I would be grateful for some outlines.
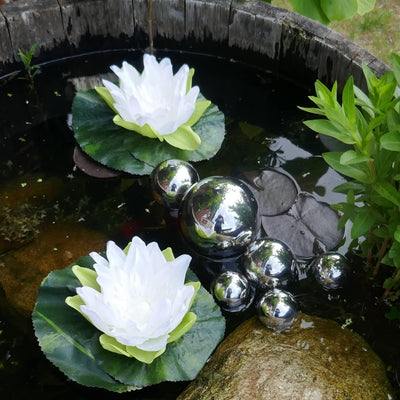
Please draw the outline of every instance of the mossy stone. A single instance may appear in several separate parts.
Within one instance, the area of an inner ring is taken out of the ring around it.
[[[215,400],[252,400],[261,399],[298,400],[302,399],[319,400],[363,399],[367,400],[394,399],[393,391],[388,381],[383,363],[364,340],[357,334],[347,329],[342,329],[336,322],[299,313],[297,321],[290,329],[279,334],[264,327],[256,317],[248,320],[241,325],[221,343],[210,361],[203,369],[199,375],[177,399],[182,400],[210,399]]]

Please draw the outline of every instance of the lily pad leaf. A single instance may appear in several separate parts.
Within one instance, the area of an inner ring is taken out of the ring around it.
[[[76,288],[82,285],[72,271],[72,266],[77,264],[92,271],[94,262],[91,257],[82,257],[69,267],[51,272],[40,287],[38,298],[32,318],[36,336],[43,351],[47,358],[71,379],[83,385],[103,388],[117,392],[124,392],[165,381],[178,381],[194,379],[224,335],[225,321],[212,297],[204,288],[200,287],[189,314],[194,314],[198,317],[187,316],[173,333],[179,339],[167,345],[164,353],[159,356],[150,364],[136,360],[135,358],[105,350],[100,343],[102,333],[73,308],[66,304],[66,297],[75,298]],[[190,284],[198,279],[189,269],[185,280]],[[129,353],[134,349],[127,348],[123,350]],[[103,337],[106,341],[112,348],[112,343]]]
[[[86,347],[85,343],[91,342],[96,346],[101,347],[98,341],[100,331],[88,330],[87,326],[91,324],[77,312],[65,303],[65,298],[76,294],[74,288],[81,285],[79,281],[74,275],[71,267],[51,273],[43,282],[39,290],[39,298],[32,315],[35,332],[42,350],[50,361],[72,380],[87,386],[102,388],[117,392],[123,392],[137,389],[134,386],[123,384],[113,378],[99,367],[91,350]],[[88,256],[78,260],[81,266],[88,266]]]
[[[259,171],[246,172],[243,174],[244,180],[252,192],[257,201],[259,213],[261,215],[277,215],[285,212],[292,206],[296,199],[298,192],[296,184],[290,177],[282,173],[272,170],[265,170]]]
[[[194,141],[198,145],[198,137],[202,143],[194,150],[184,150],[170,145],[166,140],[160,141],[154,131],[149,127],[140,127],[142,135],[134,132],[140,128],[128,123],[127,130],[113,122],[115,115],[113,111],[98,93],[94,89],[86,92],[79,91],[74,99],[72,107],[74,135],[82,150],[95,160],[111,168],[138,175],[146,175],[151,173],[154,167],[164,160],[174,158],[189,161],[199,161],[211,158],[217,153],[222,144],[225,134],[225,119],[223,114],[216,105],[210,104],[200,95],[196,105],[196,111],[188,121],[192,122],[199,116],[201,111],[206,110],[191,128],[195,135],[191,135],[190,144],[187,148],[194,148]],[[123,121],[115,120],[122,126]],[[166,139],[165,135],[162,139]]]
[[[327,203],[319,202],[311,195],[307,193],[300,193],[296,201],[287,213],[275,216],[262,216],[262,225],[268,237],[280,240],[289,246],[289,247],[296,256],[302,258],[308,258],[333,249],[339,244],[343,237],[343,230],[338,229],[339,216]]]

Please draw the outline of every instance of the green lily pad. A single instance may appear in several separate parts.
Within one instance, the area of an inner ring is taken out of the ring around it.
[[[72,107],[73,121],[73,126],[75,137],[82,150],[95,160],[111,168],[124,171],[132,174],[143,175],[150,174],[155,166],[166,159],[181,159],[187,161],[198,161],[209,159],[215,155],[221,147],[225,134],[225,122],[224,115],[214,103],[209,106],[199,120],[191,127],[201,139],[201,145],[194,151],[182,150],[172,146],[165,141],[147,137],[125,129],[117,125],[113,121],[115,114],[103,99],[99,96],[95,90],[90,90],[86,92],[79,91],[74,99]],[[201,95],[199,101],[203,100]]]
[[[48,359],[71,379],[83,385],[104,388],[118,393],[137,389],[165,381],[180,381],[194,379],[224,335],[225,321],[211,295],[201,286],[190,310],[198,316],[192,328],[176,341],[168,344],[165,352],[150,364],[141,363],[135,359],[107,351],[100,345],[99,338],[102,333],[97,329],[79,313],[65,303],[66,297],[76,295],[76,290],[81,284],[72,271],[72,266],[77,264],[82,267],[93,269],[93,261],[91,257],[82,257],[65,269],[51,272],[43,282],[40,288],[37,302],[32,316],[35,332],[42,350]],[[190,282],[199,280],[189,269],[185,281]]]

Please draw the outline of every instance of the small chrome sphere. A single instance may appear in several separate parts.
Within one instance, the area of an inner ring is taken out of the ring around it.
[[[334,290],[342,288],[347,279],[349,271],[349,266],[345,257],[338,253],[332,252],[328,252],[314,258],[310,265],[310,268],[317,282],[326,290]]]
[[[225,311],[236,312],[242,311],[250,305],[252,301],[251,288],[248,281],[244,275],[234,271],[226,271],[217,276],[211,284],[211,291],[216,301]]]
[[[250,280],[260,287],[265,289],[282,288],[286,288],[293,279],[293,262],[294,258],[293,254],[288,247],[282,242],[270,239],[259,239],[250,243],[244,255],[243,261],[243,265],[245,273]]]
[[[293,295],[281,289],[275,289],[266,292],[257,303],[256,307],[259,319],[268,328],[280,332],[290,327],[296,319],[298,311],[298,305]]]
[[[218,177],[209,177],[198,182],[189,189],[182,202],[179,211],[180,226],[184,237],[189,245],[201,254],[213,258],[225,258],[238,255],[244,252],[247,246],[251,241],[257,225],[257,204],[253,195],[246,185],[240,181],[232,178]]]
[[[191,186],[199,180],[199,175],[192,165],[182,160],[172,159],[161,162],[153,171],[151,175],[151,185],[154,197],[158,203],[162,204],[171,209],[178,209],[184,195]]]

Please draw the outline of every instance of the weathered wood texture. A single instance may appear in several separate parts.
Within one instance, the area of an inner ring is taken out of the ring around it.
[[[10,36],[5,17],[0,12],[0,56],[1,54],[0,60],[0,64],[2,60],[3,61],[8,63],[13,61],[13,50]]]
[[[38,45],[36,55],[40,50],[50,50],[65,40],[65,35],[58,4],[56,0],[37,0],[31,2],[32,6],[28,7],[25,1],[19,2],[19,1],[1,6],[1,11],[7,22],[8,29],[12,47],[12,54],[5,55],[1,54],[1,60],[13,58],[18,59],[18,50],[27,51],[35,42]]]
[[[65,34],[69,44],[78,47],[83,37],[101,36],[105,38],[109,37],[118,38],[122,36],[131,38],[134,34],[133,4],[131,0],[76,0],[72,2],[69,0],[59,0],[59,4],[64,27]]]
[[[199,41],[212,40],[218,42],[228,42],[229,34],[229,28],[231,5],[231,1],[227,0],[186,0],[186,35]]]
[[[205,51],[213,54],[236,58],[246,61],[248,57],[258,57],[259,64],[298,81],[307,83],[318,78],[331,85],[337,79],[341,87],[349,76],[354,75],[356,84],[363,85],[361,65],[363,61],[380,75],[389,68],[366,51],[325,26],[300,15],[259,1],[221,0],[153,0],[153,27],[154,47],[167,47],[180,50]],[[56,50],[66,55],[92,50],[135,47],[147,48],[148,20],[148,0],[20,0],[15,3],[0,5],[0,68],[18,60],[18,49],[27,49],[34,43],[38,43],[37,55],[39,61],[57,55]]]

